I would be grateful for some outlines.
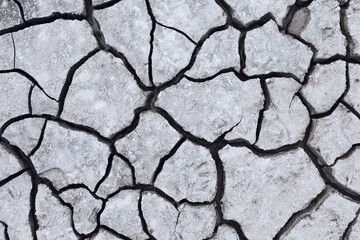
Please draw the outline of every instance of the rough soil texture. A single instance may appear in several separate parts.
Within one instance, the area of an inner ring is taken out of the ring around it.
[[[360,240],[360,0],[262,0],[256,1],[220,0],[0,0],[0,240],[86,240],[134,239],[185,240],[213,239],[226,240]]]

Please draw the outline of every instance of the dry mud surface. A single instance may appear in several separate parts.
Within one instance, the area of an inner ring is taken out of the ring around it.
[[[360,240],[360,0],[107,0],[0,0],[0,240],[53,240],[89,239],[96,240],[126,239],[193,240],[203,239],[234,240],[346,240]]]

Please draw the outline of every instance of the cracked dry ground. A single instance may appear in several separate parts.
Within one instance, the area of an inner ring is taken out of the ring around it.
[[[260,0],[256,1],[234,0],[84,0],[0,0],[0,239],[90,239],[97,240],[120,239],[171,239],[265,240],[270,239],[305,240],[360,239],[360,0]]]

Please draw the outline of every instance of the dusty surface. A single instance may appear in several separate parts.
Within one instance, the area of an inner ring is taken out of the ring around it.
[[[201,239],[224,240],[360,240],[360,27],[360,0],[269,0],[249,1],[227,0],[51,0],[0,0],[0,240],[68,240],[76,239],[103,240],[122,239],[197,240]]]

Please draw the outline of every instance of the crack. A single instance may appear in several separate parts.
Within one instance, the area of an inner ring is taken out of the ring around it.
[[[352,155],[355,151],[356,150],[360,147],[360,143],[355,143],[357,144],[353,144],[349,150],[345,153],[342,155],[338,157],[334,160],[334,163],[330,164],[329,167],[334,167],[337,163],[337,162],[341,160],[345,160]]]
[[[139,215],[141,222],[142,227],[144,232],[149,236],[149,239],[154,240],[157,238],[154,238],[150,232],[149,232],[147,224],[145,219],[143,215],[142,206],[142,195],[143,191],[141,190],[139,195],[138,206]]]
[[[73,123],[51,115],[45,114],[40,115],[24,114],[25,115],[20,115],[7,121],[3,125],[0,129],[0,138],[2,138],[1,136],[9,125],[22,120],[30,118],[39,118],[50,121],[53,121],[57,123],[61,126],[67,129],[78,131],[86,133],[95,137],[101,142],[105,143],[107,145],[111,145],[111,141],[107,138],[101,135],[99,132],[92,128],[87,126]]]
[[[27,79],[34,85],[37,87],[50,99],[57,102],[57,100],[48,94],[37,81],[35,78],[26,72],[24,70],[15,68],[16,69],[4,70],[0,70],[0,74],[13,73],[17,73],[21,75]]]
[[[179,33],[185,37],[192,43],[195,45],[197,44],[196,41],[195,41],[189,36],[184,32],[174,27],[169,26],[161,23],[159,22],[155,19],[156,23],[161,26],[165,28],[169,28],[167,29],[173,30]]]
[[[32,93],[35,86],[33,83],[30,87],[28,95],[28,108],[29,114],[32,114],[32,98],[31,100],[32,96]]]
[[[196,45],[192,53],[191,58],[187,66],[182,69],[170,80],[163,83],[159,86],[156,88],[160,91],[162,91],[171,86],[176,85],[183,77],[184,79],[185,72],[189,70],[194,64],[198,53],[206,40],[212,35],[217,32],[225,30],[229,27],[226,23],[225,25],[215,27],[208,30],[200,39]]]
[[[16,64],[16,48],[13,34],[11,31],[10,35],[12,40],[13,48],[13,67],[15,70],[16,66],[15,68]]]
[[[245,45],[245,40],[247,32],[241,32],[239,40],[239,48],[240,64],[240,72],[243,73],[243,72],[246,67],[246,62]]]
[[[154,86],[153,75],[152,70],[152,57],[154,46],[153,47],[154,39],[154,34],[156,27],[156,20],[152,11],[151,6],[149,0],[145,0],[148,13],[149,17],[150,16],[152,24],[152,28],[150,32],[150,48],[148,58],[148,75],[151,86]]]
[[[113,229],[105,225],[100,225],[99,229],[103,229],[109,232],[113,235],[120,239],[128,240],[132,240],[132,239],[124,235],[119,233]]]
[[[47,123],[47,120],[45,120],[42,128],[41,131],[39,138],[37,143],[27,156],[30,158],[40,147],[44,137],[46,127]]]
[[[353,220],[350,222],[349,223],[344,232],[342,236],[341,235],[341,240],[349,240],[350,235],[352,231],[352,228],[356,223],[359,217],[360,212],[360,208],[359,208]]]
[[[45,24],[53,22],[60,19],[65,20],[77,20],[82,21],[86,19],[87,18],[83,15],[76,14],[70,13],[66,13],[54,12],[50,15],[45,17],[35,18],[33,18],[17,25],[4,29],[0,30],[0,36],[5,34],[8,33],[15,32],[28,28],[32,26]]]
[[[28,217],[29,218],[29,222],[32,234],[34,240],[37,240],[37,232],[36,232],[39,228],[39,226],[36,214],[36,197],[38,190],[38,182],[36,178],[37,177],[31,176],[32,186],[32,188],[30,194],[30,209]]]
[[[248,240],[248,239],[245,234],[240,224],[237,222],[233,220],[227,220],[225,219],[224,218],[223,223],[230,226],[234,229],[235,229],[236,232],[239,237],[240,240]]]
[[[8,232],[8,226],[5,222],[1,221],[0,220],[0,225],[1,223],[4,227],[4,229],[3,236],[5,240],[10,240],[10,238]]]
[[[155,183],[158,176],[163,168],[164,165],[166,161],[172,157],[175,154],[182,144],[183,143],[187,140],[186,139],[185,137],[182,137],[174,146],[170,151],[170,152],[161,158],[157,167],[153,175],[151,182],[153,184]]]
[[[112,6],[113,6],[119,2],[123,1],[121,0],[111,0],[104,2],[93,6],[94,11],[95,10],[99,10],[111,7]]]
[[[321,118],[326,117],[332,114],[334,111],[342,101],[349,91],[350,89],[350,85],[349,68],[349,63],[346,63],[346,86],[344,91],[340,97],[337,100],[334,104],[328,111],[321,113],[311,115],[312,120],[313,119],[317,119]]]
[[[9,176],[4,179],[0,180],[0,187],[4,186],[6,184],[12,180],[20,176],[25,172],[29,170],[30,169],[26,168],[24,169],[23,169],[20,171],[13,174]]]
[[[96,48],[90,52],[85,56],[82,58],[71,67],[68,72],[67,75],[65,82],[58,98],[59,105],[59,109],[57,115],[57,117],[60,117],[63,110],[67,94],[72,83],[75,73],[83,64],[101,50]]]
[[[24,23],[27,22],[24,16],[24,11],[21,3],[17,0],[13,0],[16,4],[19,9],[22,20]]]
[[[327,197],[329,193],[330,188],[329,187],[325,187],[318,195],[309,202],[306,207],[292,214],[285,224],[277,233],[274,237],[273,240],[279,240],[283,237],[287,235],[298,222],[305,216],[310,213],[321,205]]]
[[[111,150],[111,152],[108,158],[108,162],[105,172],[104,176],[99,180],[94,189],[94,191],[95,195],[101,185],[107,178],[109,175],[111,171],[113,160],[113,158],[115,154],[112,152],[114,151],[113,148],[115,148],[114,146]]]
[[[93,11],[94,9],[92,5],[92,0],[84,0],[84,10],[86,17],[87,22],[89,23],[93,31],[95,37],[97,41],[100,48],[101,49],[112,54],[115,57],[121,59],[123,63],[129,72],[133,75],[134,79],[141,90],[145,91],[149,91],[153,90],[153,87],[149,87],[145,85],[137,74],[135,69],[130,63],[126,57],[122,52],[120,52],[115,48],[106,43],[104,35],[102,31],[99,23],[93,15]]]
[[[254,143],[255,145],[259,139],[260,134],[263,120],[264,116],[264,112],[268,110],[270,106],[271,101],[270,94],[268,87],[266,83],[266,79],[260,79],[260,84],[263,91],[264,101],[263,107],[259,112],[257,124],[256,133],[256,139]]]

